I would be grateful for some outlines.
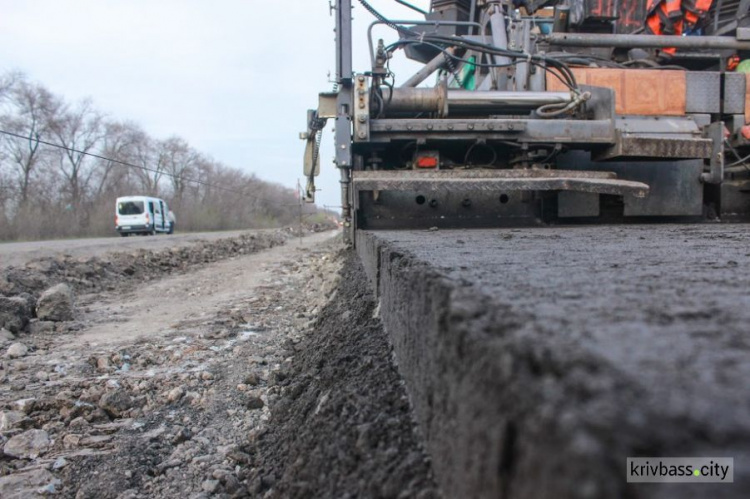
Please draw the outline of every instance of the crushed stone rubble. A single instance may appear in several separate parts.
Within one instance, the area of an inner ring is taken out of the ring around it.
[[[80,347],[67,340],[84,326],[71,320],[73,293],[97,291],[103,295],[138,281],[273,247],[283,243],[290,236],[282,231],[267,232],[201,244],[191,247],[152,252],[143,251],[77,260],[64,257],[34,261],[20,269],[6,269],[0,277],[0,290],[6,303],[0,303],[0,318],[5,321],[0,329],[0,498],[21,498],[52,495],[71,498],[244,497],[257,488],[257,473],[252,466],[252,446],[270,417],[270,409],[280,398],[280,384],[286,379],[294,348],[326,302],[342,260],[333,257],[335,243],[300,251],[296,258],[274,265],[270,279],[252,293],[224,304],[220,311],[191,326],[186,334],[174,333],[110,345]],[[42,320],[35,316],[41,307],[53,315]],[[5,310],[22,311],[20,320]]]

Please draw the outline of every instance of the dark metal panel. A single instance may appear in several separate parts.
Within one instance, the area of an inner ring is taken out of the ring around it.
[[[686,77],[687,91],[686,112],[691,113],[721,113],[721,80],[720,73],[716,72],[687,72]]]
[[[340,89],[338,103],[339,111],[335,123],[335,140],[336,150],[335,154],[336,160],[336,165],[340,168],[350,168],[352,165],[352,153],[351,149],[352,133],[352,120],[349,111],[351,104],[351,87]]]
[[[728,114],[744,114],[745,110],[746,84],[746,74],[726,73],[724,76],[724,106],[723,113]]]
[[[746,217],[750,212],[750,180],[735,180],[725,181],[721,184],[721,214],[722,218],[731,217]]]
[[[713,142],[709,139],[697,138],[652,137],[634,136],[618,133],[617,141],[615,145],[595,155],[595,160],[607,160],[621,158],[657,158],[680,159],[711,158]]]
[[[336,43],[338,92],[335,127],[335,142],[336,146],[335,161],[338,168],[350,168],[352,164],[351,137],[352,125],[352,79],[353,75],[352,64],[352,27],[351,0],[337,0],[336,17]]]
[[[702,124],[708,124],[702,117],[707,116],[710,123],[710,116],[706,115],[700,115],[698,116],[679,117],[673,116],[621,116],[616,119],[616,126],[617,130],[628,133],[649,134],[678,134],[685,137],[689,137],[693,136],[700,137]]]
[[[624,198],[625,216],[701,216],[703,212],[703,183],[699,180],[704,168],[703,160],[624,162],[595,163],[591,161],[590,154],[582,151],[575,151],[561,155],[558,159],[558,167],[573,170],[588,170],[594,168],[604,168],[617,174],[618,178],[641,182],[649,185],[650,191],[643,200],[629,197]]]
[[[370,138],[369,128],[370,114],[370,90],[368,84],[368,79],[363,75],[358,75],[355,79],[355,93],[356,99],[354,105],[355,109],[352,113],[354,117],[353,123],[354,127],[354,133],[353,137],[355,142],[368,141]]]
[[[625,198],[624,216],[701,216],[703,212],[703,185],[700,181],[700,176],[703,170],[703,162],[699,160],[689,160],[680,162],[656,163],[641,163],[621,164],[616,170],[622,177],[642,181],[652,187],[649,193],[644,199]]]
[[[440,228],[466,228],[512,226],[524,226],[540,224],[539,213],[539,200],[533,198],[531,193],[517,192],[476,192],[472,193],[460,192],[409,192],[387,191],[378,193],[377,200],[373,192],[358,192],[359,209],[357,215],[360,229],[406,229],[439,227]]]
[[[557,202],[558,200],[558,217],[563,218],[586,217],[596,217],[600,215],[600,198],[598,194],[585,193],[566,191],[558,192]]]
[[[711,139],[711,152],[709,164],[710,167],[709,172],[702,173],[701,179],[706,183],[711,184],[721,184],[724,178],[724,134],[725,130],[724,123],[720,121],[711,124],[706,130],[706,135]]]
[[[351,82],[353,73],[352,52],[352,7],[351,0],[337,0],[336,17],[337,73],[337,82]]]
[[[371,121],[371,133],[412,132],[423,132],[430,135],[447,132],[451,134],[463,133],[496,132],[511,132],[515,134],[526,129],[527,120],[517,119],[380,119]]]

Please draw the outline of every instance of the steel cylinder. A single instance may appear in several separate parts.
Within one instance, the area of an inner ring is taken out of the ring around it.
[[[689,49],[715,49],[750,50],[750,41],[741,41],[729,36],[701,36],[651,35],[572,33],[552,33],[541,38],[552,45],[563,46],[594,47],[637,48],[667,48],[671,47]]]
[[[450,114],[461,114],[469,111],[490,113],[508,109],[530,109],[549,104],[563,104],[571,102],[573,98],[572,94],[568,92],[548,92],[488,91],[448,90],[444,87],[434,88],[395,88],[389,103],[390,89],[386,88],[382,90],[383,96],[387,103],[386,113],[416,113],[423,112],[438,113],[441,117],[446,117]]]

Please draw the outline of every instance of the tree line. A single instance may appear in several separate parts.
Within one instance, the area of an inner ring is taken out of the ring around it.
[[[280,226],[294,223],[299,212],[295,190],[264,181],[255,176],[227,166],[194,149],[183,139],[176,136],[161,140],[151,137],[136,123],[113,119],[96,109],[90,100],[70,103],[19,73],[6,73],[0,77],[0,130],[16,135],[0,134],[0,240],[33,239],[103,235],[113,235],[115,198],[127,195],[149,195],[164,198],[177,216],[179,230],[218,230]],[[51,147],[43,142],[61,145],[66,149]]]

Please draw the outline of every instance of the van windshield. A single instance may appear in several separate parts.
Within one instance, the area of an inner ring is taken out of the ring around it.
[[[126,202],[118,202],[118,213],[121,215],[138,215],[143,214],[144,210],[144,202],[140,201],[130,201]]]

